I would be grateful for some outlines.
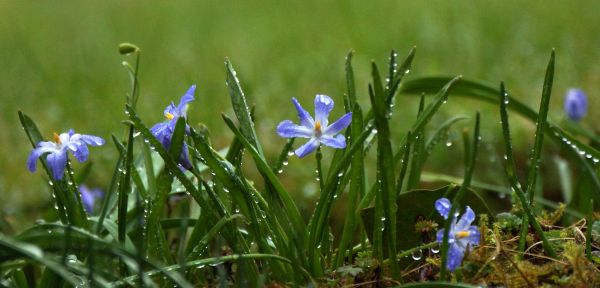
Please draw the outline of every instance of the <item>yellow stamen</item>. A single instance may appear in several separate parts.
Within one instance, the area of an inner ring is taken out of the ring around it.
[[[315,124],[314,129],[319,132],[321,132],[321,123],[320,121],[316,121]]]
[[[456,232],[455,237],[459,239],[460,239],[464,238],[469,237],[470,233],[469,231],[464,230],[462,231]]]
[[[61,142],[59,134],[58,135],[55,131],[53,134],[54,142],[58,144],[59,144],[63,143]]]
[[[166,115],[165,115],[168,120],[172,120],[174,117],[174,115],[170,113],[167,112]]]

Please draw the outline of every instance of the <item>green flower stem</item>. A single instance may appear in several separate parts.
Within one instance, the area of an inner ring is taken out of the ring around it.
[[[317,167],[316,169],[317,179],[319,183],[320,191],[322,192],[324,188],[324,184],[325,182],[323,178],[322,163],[322,156],[321,147],[319,146],[316,151],[316,157]]]

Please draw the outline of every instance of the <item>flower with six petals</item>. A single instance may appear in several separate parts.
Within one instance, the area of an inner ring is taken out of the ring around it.
[[[192,85],[182,97],[177,107],[173,102],[165,108],[164,115],[167,121],[156,124],[150,129],[152,134],[159,140],[165,149],[169,149],[177,120],[181,117],[186,118],[187,116],[186,112],[189,103],[194,100],[194,96],[196,85]],[[192,165],[189,159],[189,154],[186,143],[184,142],[179,162],[185,169],[191,169]],[[186,134],[189,134],[189,127],[186,123]]]
[[[337,134],[344,129],[351,123],[352,113],[350,112],[344,115],[329,126],[328,117],[334,106],[333,100],[329,97],[325,95],[316,95],[315,100],[315,118],[312,117],[299,103],[294,97],[292,101],[297,111],[300,125],[295,124],[289,120],[285,120],[280,123],[277,128],[277,132],[281,137],[288,138],[293,138],[297,137],[310,139],[309,141],[294,151],[298,157],[303,157],[318,148],[320,144],[335,148],[346,148],[346,141],[344,135]]]
[[[54,141],[42,141],[37,144],[35,149],[30,154],[27,161],[27,167],[32,172],[36,171],[37,165],[37,159],[42,156],[47,154],[46,159],[48,166],[50,169],[52,176],[55,180],[62,180],[68,159],[67,151],[71,151],[75,158],[80,162],[86,161],[89,155],[89,150],[87,145],[94,146],[101,146],[106,142],[101,138],[96,136],[80,134],[74,132],[71,128],[68,133],[54,134]]]
[[[446,266],[450,271],[454,271],[461,263],[468,247],[474,245],[478,245],[480,240],[480,234],[479,229],[475,226],[471,225],[475,218],[475,214],[471,208],[468,205],[464,214],[457,220],[458,215],[453,216],[448,239],[449,248]],[[447,219],[451,209],[451,202],[446,198],[441,198],[435,201],[435,207],[436,209],[444,219]],[[436,238],[437,242],[442,243],[444,235],[444,229],[440,229],[437,233]]]

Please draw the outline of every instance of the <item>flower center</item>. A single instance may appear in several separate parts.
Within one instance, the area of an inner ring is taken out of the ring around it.
[[[59,134],[58,135],[55,131],[53,134],[54,142],[58,144],[62,144],[62,142],[61,142]]]
[[[165,116],[168,120],[170,120],[174,119],[175,116],[172,114],[167,112]]]
[[[321,130],[322,126],[320,121],[316,121],[314,127],[315,132],[316,136],[320,136],[322,133],[322,131]]]
[[[455,233],[455,238],[461,239],[464,238],[469,237],[470,233],[469,231],[463,230],[464,231],[459,231]]]

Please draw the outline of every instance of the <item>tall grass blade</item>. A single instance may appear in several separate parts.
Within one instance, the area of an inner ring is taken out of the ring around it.
[[[388,120],[388,108],[387,101],[381,82],[378,69],[375,63],[372,63],[373,88],[370,92],[370,97],[375,117],[375,126],[377,130],[377,171],[376,175],[377,179],[378,191],[376,195],[376,215],[381,215],[380,219],[381,223],[374,228],[374,244],[375,254],[382,262],[384,259],[384,253],[393,258],[396,254],[396,215],[397,211],[394,181],[395,175],[395,168],[393,157],[394,156],[391,145],[391,135]],[[392,274],[395,279],[399,279],[400,275],[399,269],[397,265],[397,261],[391,261]],[[383,240],[376,235],[385,235],[389,244],[388,251],[383,252]]]
[[[262,158],[264,158],[264,154],[261,146],[258,140],[247,101],[238,79],[237,74],[232,65],[229,59],[225,59],[225,63],[227,75],[226,83],[228,87],[233,109],[240,125],[240,131],[248,140],[257,151]]]

